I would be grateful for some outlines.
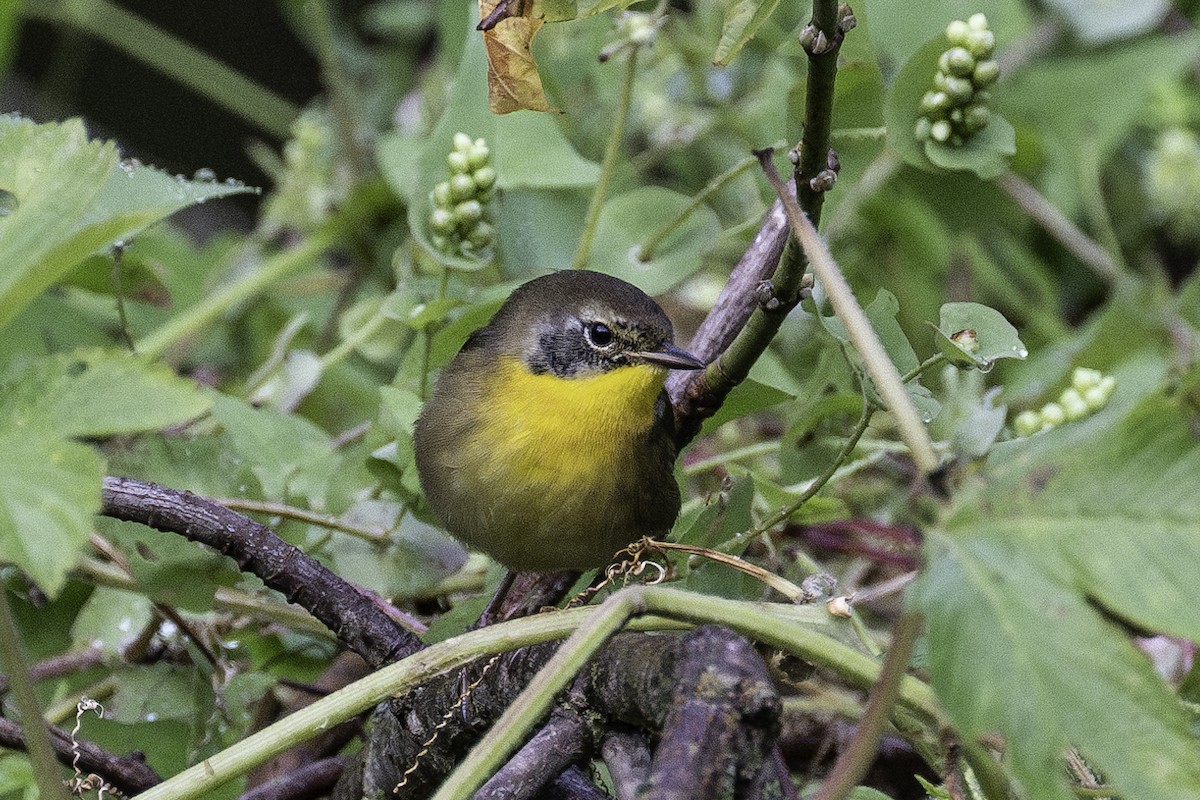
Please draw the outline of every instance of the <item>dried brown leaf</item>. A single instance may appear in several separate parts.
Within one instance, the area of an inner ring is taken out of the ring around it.
[[[503,18],[490,29],[483,32],[488,62],[489,107],[492,112],[500,114],[520,110],[549,111],[553,110],[546,99],[539,74],[531,52],[531,41],[543,25],[543,17],[538,5],[530,0],[523,0],[517,13]],[[481,19],[486,19],[498,4],[492,0],[480,0]],[[515,2],[510,11],[518,10]]]

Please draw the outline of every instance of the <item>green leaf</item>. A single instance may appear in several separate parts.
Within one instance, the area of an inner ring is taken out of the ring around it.
[[[141,593],[106,587],[97,587],[77,615],[71,628],[73,641],[76,647],[96,647],[110,657],[120,657],[124,647],[143,634],[153,617],[153,603]]]
[[[763,409],[768,408],[793,399],[793,395],[776,388],[751,379],[747,379],[735,387],[726,398],[717,413],[704,422],[703,433],[710,433],[726,423]]]
[[[554,22],[585,18],[600,13],[612,10],[623,10],[633,4],[634,0],[540,0],[537,7],[545,13],[546,22]]]
[[[958,147],[934,141],[924,141],[924,152],[931,163],[944,169],[958,171],[970,171],[985,180],[997,177],[1008,170],[1011,158],[1016,152],[1015,130],[1007,120],[997,114],[993,113],[987,126]]]
[[[1041,185],[1044,195],[1070,217],[1081,207],[1080,164],[1104,164],[1123,140],[1147,121],[1146,106],[1158,84],[1183,72],[1200,54],[1200,34],[1193,30],[1176,35],[1149,37],[1104,50],[1035,62],[1018,71],[995,97],[994,105],[1025,135],[1045,150],[1046,173]],[[1115,86],[1128,102],[1113,102]]]
[[[12,195],[5,214],[0,216],[0,328],[6,325],[38,294],[64,277],[75,265],[99,250],[131,237],[152,223],[184,207],[210,199],[250,191],[246,186],[191,181],[171,176],[152,167],[121,165],[113,142],[89,141],[80,120],[39,125],[14,115],[0,116],[0,188]]]
[[[579,237],[589,204],[590,192],[582,189],[514,189],[498,194],[496,200],[497,234],[498,246],[506,271],[513,276],[528,279],[555,269],[566,268],[571,262],[578,245]]]
[[[600,175],[600,166],[581,157],[564,135],[551,114],[509,114],[493,117],[492,148],[494,163],[497,170],[497,184],[501,189],[524,188],[589,188],[595,185]]]
[[[395,131],[390,131],[380,137],[376,150],[376,157],[381,173],[388,184],[397,195],[409,203],[415,202],[419,189],[419,161],[422,154],[424,142],[423,138]]]
[[[907,373],[919,366],[919,361],[912,347],[896,319],[900,309],[899,303],[894,294],[885,289],[879,289],[875,298],[864,310],[866,315],[880,339],[890,359],[902,374]],[[850,338],[841,319],[834,315],[820,317],[821,322],[829,332],[844,344],[851,346]]]
[[[341,519],[350,523],[388,530],[392,542],[385,549],[358,538],[346,537],[333,552],[333,567],[341,574],[353,576],[356,583],[388,597],[411,596],[428,590],[439,581],[453,573],[466,562],[467,554],[465,547],[434,526],[419,521],[410,513],[405,513],[401,504],[381,501],[362,501],[341,515]]]
[[[726,5],[724,24],[716,51],[712,59],[714,63],[720,66],[727,66],[742,48],[750,41],[779,5],[779,0],[736,0]]]
[[[1138,0],[1116,4],[1103,0],[1048,0],[1047,7],[1057,11],[1083,41],[1093,44],[1100,44],[1108,41],[1133,37],[1146,32],[1160,23],[1171,6],[1169,0]]]
[[[636,285],[649,294],[656,295],[668,290],[701,267],[703,257],[713,246],[721,232],[720,223],[714,212],[706,206],[700,206],[656,249],[652,260],[643,263],[636,257],[637,249],[659,231],[664,223],[692,204],[692,198],[660,187],[646,186],[613,198],[606,202],[600,214],[589,268],[616,276]]]
[[[100,508],[100,486],[104,460],[90,447],[71,442],[70,437],[99,437],[148,431],[195,419],[209,410],[211,399],[190,381],[176,377],[167,367],[144,362],[130,355],[103,350],[81,350],[76,353],[49,356],[26,365],[23,371],[9,374],[0,389],[0,452],[5,452],[5,463],[0,465],[0,486],[7,487],[0,517],[0,556],[20,567],[51,595],[57,593],[91,531],[92,517]]]
[[[138,524],[101,517],[95,520],[97,530],[121,549],[137,584],[139,594],[155,602],[197,613],[213,610],[216,588],[236,585],[241,575],[234,562],[213,549],[178,536],[167,535]],[[184,488],[167,480],[171,474],[150,472],[153,476],[174,487]]]
[[[692,523],[688,528],[672,538],[682,543],[705,547],[714,547],[753,527],[752,506],[755,494],[753,478],[743,469],[731,465],[730,470],[734,481],[728,492],[722,492]],[[759,598],[763,591],[762,584],[745,574],[708,559],[699,558],[691,561],[684,584],[690,590],[738,599]]]
[[[1021,0],[948,0],[934,3],[904,3],[874,2],[865,9],[867,31],[876,52],[887,70],[888,65],[902,64],[935,34],[942,35],[948,23],[955,19],[966,20],[970,15],[980,12],[986,14],[1000,48],[1027,35],[1035,27],[1030,7]],[[856,13],[862,15],[863,9],[855,8]],[[931,80],[934,74],[930,72],[926,80]]]
[[[848,796],[848,800],[892,800],[889,796],[878,790],[867,786],[855,786]]]
[[[935,345],[955,364],[961,366],[974,366],[984,371],[989,371],[996,360],[1005,358],[1024,359],[1029,355],[1016,330],[1001,313],[989,307],[976,303],[957,302],[944,304],[941,309],[939,325],[934,330]],[[966,330],[973,331],[977,349],[966,350],[950,337]]]
[[[128,354],[95,349],[53,356],[38,361],[0,388],[0,402],[8,411],[24,420],[36,420],[63,437],[100,437],[154,430],[192,420],[206,413],[211,405],[211,398],[192,382],[178,377],[165,365],[148,363]]]
[[[103,459],[90,447],[70,441],[43,425],[27,425],[5,414],[0,422],[0,453],[5,454],[0,470],[0,560],[15,564],[52,597],[60,591],[91,531],[93,515],[100,510],[100,489],[104,471]]]
[[[896,318],[899,311],[899,302],[891,292],[881,289],[864,311],[889,357],[901,375],[909,374],[921,364]],[[912,399],[923,421],[928,422],[938,415],[940,405],[927,389],[916,380],[909,380],[904,387]],[[844,344],[856,364],[861,364],[861,360],[852,346],[844,325],[838,317],[832,315],[819,317],[827,330]],[[884,405],[869,378],[864,375],[872,396],[879,405]]]
[[[27,755],[15,753],[6,753],[0,757],[0,795],[15,800],[37,800],[39,793],[37,781],[33,773],[32,765]],[[14,4],[13,8],[19,7]]]
[[[313,352],[306,350],[290,350],[272,376],[254,391],[250,399],[252,403],[286,411],[294,409],[317,387],[325,370],[321,358]]]
[[[118,294],[125,299],[149,304],[162,308],[168,307],[171,302],[170,292],[150,263],[141,257],[139,253],[126,251],[121,259],[119,274],[114,275],[114,258],[110,255],[95,255],[84,260],[64,279],[64,283],[96,293],[114,296]]]
[[[418,299],[406,292],[398,290],[386,295],[375,295],[364,297],[348,309],[338,320],[339,335],[344,342],[351,342],[358,353],[369,360],[382,364],[397,357],[413,338],[413,328],[406,323],[411,311],[417,307]]]
[[[386,386],[380,388],[380,400],[379,418],[373,430],[374,434],[385,437],[385,444],[371,452],[372,462],[385,462],[400,471],[400,487],[406,492],[415,497],[421,494],[418,478],[416,473],[412,431],[423,405],[420,397],[411,391],[394,387]],[[373,468],[379,465],[372,463]]]
[[[1064,747],[1073,743],[1100,768],[1122,796],[1188,800],[1200,793],[1200,759],[1180,708],[1142,654],[1135,649],[1121,630],[1105,621],[1074,588],[1054,579],[1011,537],[993,538],[985,522],[969,536],[936,534],[929,537],[929,568],[914,590],[913,601],[929,618],[929,667],[934,688],[961,736],[968,739],[996,731],[1005,737],[1007,754],[1027,796],[1055,800],[1070,799],[1061,762]]]
[[[943,383],[942,409],[931,428],[931,435],[938,440],[949,441],[954,453],[970,458],[978,458],[988,453],[1001,433],[1007,418],[1007,406],[994,404],[999,387],[985,392],[983,374],[976,370],[949,370],[942,373]]]
[[[196,669],[165,663],[158,663],[123,669],[116,674],[117,691],[107,710],[106,717],[127,724],[172,720],[190,721],[196,717],[197,691],[205,688],[206,678]]]
[[[247,462],[262,486],[264,496],[271,498],[285,498],[289,485],[306,468],[319,468],[331,450],[329,436],[304,418],[267,409],[257,409],[240,400],[214,392],[213,416],[225,429],[236,452]]]
[[[932,683],[963,736],[999,730],[1029,797],[1068,798],[1059,764],[1063,746],[1071,742],[1093,761],[1123,796],[1189,799],[1200,793],[1200,757],[1179,706],[1122,629],[1107,621],[1097,608],[1146,630],[1200,640],[1200,540],[1195,533],[1200,523],[1200,450],[1195,447],[1193,411],[1178,400],[1154,393],[1130,409],[1130,398],[1163,381],[1164,366],[1148,360],[1131,362],[1116,372],[1117,389],[1107,408],[1092,417],[1040,435],[997,445],[980,474],[961,490],[942,530],[929,536],[928,570],[912,599],[929,620]]]

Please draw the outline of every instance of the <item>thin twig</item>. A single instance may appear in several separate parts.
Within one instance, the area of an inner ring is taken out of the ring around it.
[[[843,800],[861,780],[875,759],[877,745],[894,703],[922,625],[920,617],[907,611],[897,623],[891,647],[886,655],[879,677],[871,691],[868,703],[849,746],[842,752],[830,773],[812,800]]]
[[[1122,276],[1121,269],[1110,255],[1037,190],[1033,185],[1016,174],[1009,173],[997,178],[997,184],[1029,217],[1083,264],[1108,284],[1115,284]]]
[[[607,144],[599,178],[591,198],[577,250],[571,265],[571,269],[580,269],[586,266],[590,258],[593,241],[610,182],[616,166],[616,162],[630,109],[635,82],[639,47],[633,46],[629,50],[621,93],[616,114]]]
[[[397,625],[370,597],[279,537],[263,525],[199,496],[125,478],[108,477],[103,481],[102,513],[110,517],[136,522],[202,542],[235,559],[243,570],[252,573],[318,618],[347,645],[374,666],[390,663],[421,649],[422,645],[414,636]]]
[[[937,468],[938,460],[924,424],[904,386],[902,378],[891,360],[820,235],[793,198],[789,196],[767,152],[760,157],[764,170],[781,200],[794,232],[800,240],[815,274],[843,325],[852,344],[858,352],[880,395],[894,416],[901,435],[908,447],[919,472],[927,475]]]
[[[214,501],[234,511],[261,513],[302,522],[346,533],[374,544],[390,544],[390,537],[387,531],[357,526],[343,521],[338,518],[280,503],[239,498],[215,498]]]

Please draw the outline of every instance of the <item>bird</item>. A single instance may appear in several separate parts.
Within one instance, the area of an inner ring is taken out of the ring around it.
[[[663,384],[670,370],[701,370],[706,364],[673,343],[673,325],[659,304],[632,284],[604,273],[566,269],[530,280],[516,289],[485,326],[473,332],[439,378],[414,427],[414,452],[421,488],[434,515],[451,535],[511,570],[525,572],[581,571],[607,565],[620,550],[642,537],[666,534],[680,511],[680,491],[673,472],[677,453],[673,412]]]

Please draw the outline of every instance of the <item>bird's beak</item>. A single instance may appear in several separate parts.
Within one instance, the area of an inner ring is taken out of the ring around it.
[[[636,353],[635,358],[642,361],[676,370],[694,370],[703,369],[706,365],[700,360],[681,348],[669,342],[665,342],[656,350]]]

